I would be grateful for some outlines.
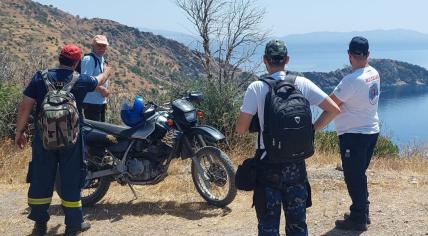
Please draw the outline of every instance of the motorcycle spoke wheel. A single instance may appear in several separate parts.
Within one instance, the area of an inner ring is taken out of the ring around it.
[[[83,187],[81,193],[81,198],[86,198],[92,195],[96,192],[98,187],[99,187],[100,183],[100,179],[98,178],[96,179],[94,179],[87,181]]]
[[[227,155],[218,148],[208,146],[200,149],[197,153],[197,159],[200,164],[200,169],[196,167],[197,164],[192,162],[192,176],[196,187],[201,196],[211,204],[218,206],[224,206],[230,203],[236,195],[236,189],[234,184],[235,172],[233,167]]]

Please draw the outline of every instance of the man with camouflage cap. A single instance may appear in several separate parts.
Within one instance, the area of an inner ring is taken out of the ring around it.
[[[32,145],[32,159],[29,165],[27,180],[30,185],[28,193],[28,204],[31,210],[28,218],[35,221],[33,235],[47,235],[47,222],[50,218],[48,211],[52,198],[56,173],[58,168],[61,179],[61,198],[65,216],[65,235],[75,235],[82,231],[89,229],[89,223],[83,221],[82,205],[80,198],[80,191],[86,176],[86,169],[83,160],[83,143],[81,129],[77,129],[77,138],[75,143],[54,151],[45,145],[46,134],[41,131],[40,122],[38,128],[33,136]],[[74,104],[78,111],[77,120],[82,121],[81,108],[86,93],[94,91],[99,84],[103,84],[110,72],[110,68],[105,68],[104,72],[96,77],[84,75],[79,76],[73,73],[82,57],[81,49],[74,45],[66,45],[62,48],[59,58],[60,66],[56,69],[51,69],[36,73],[24,91],[24,97],[18,108],[16,127],[15,144],[22,148],[26,144],[27,140],[25,129],[29,116],[34,105],[36,107],[34,117],[40,121],[43,116],[45,95],[53,89],[60,92],[64,87],[70,88]],[[54,126],[58,129],[65,126],[64,120],[57,120]],[[68,123],[74,123],[70,119]],[[57,136],[51,134],[52,138]],[[62,139],[58,138],[58,143]]]
[[[269,159],[269,155],[266,151],[262,136],[264,124],[264,117],[265,99],[270,89],[268,84],[259,80],[250,84],[246,91],[240,113],[236,125],[236,133],[241,134],[247,133],[254,115],[259,119],[259,136],[257,141],[255,158],[261,159],[257,165],[257,178],[258,182],[254,191],[253,201],[256,211],[258,222],[258,235],[279,235],[279,230],[281,210],[281,204],[285,212],[286,222],[286,235],[308,235],[308,231],[306,223],[306,208],[311,205],[310,198],[310,186],[308,182],[306,170],[305,161],[301,161],[277,164],[274,165],[264,160]],[[303,95],[308,100],[310,104],[319,106],[323,111],[314,124],[314,129],[318,131],[327,125],[340,111],[337,105],[318,87],[312,82],[304,77],[294,76],[294,85]],[[289,77],[285,71],[285,65],[289,63],[289,58],[286,45],[283,41],[277,40],[271,40],[266,46],[263,60],[269,74],[265,79],[276,80],[283,80]],[[277,175],[276,179],[269,177]]]

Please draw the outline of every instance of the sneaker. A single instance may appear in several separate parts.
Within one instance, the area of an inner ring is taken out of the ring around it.
[[[348,230],[361,231],[365,231],[368,229],[367,224],[355,222],[348,218],[349,219],[341,220],[336,220],[335,224],[337,229]]]
[[[346,213],[344,213],[344,219],[348,219],[350,217],[350,213],[348,212]],[[371,224],[371,220],[369,215],[367,219],[367,224],[370,225]]]
[[[83,232],[91,228],[91,227],[90,223],[86,222],[82,222],[80,228],[73,228],[66,226],[64,235],[67,236],[73,236],[77,235],[81,232]]]
[[[31,235],[39,236],[43,236],[47,235],[47,222],[35,222],[33,230]]]

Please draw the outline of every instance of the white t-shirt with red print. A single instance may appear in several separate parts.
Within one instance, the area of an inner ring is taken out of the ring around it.
[[[341,112],[335,119],[336,132],[339,135],[346,133],[351,133],[372,134],[379,133],[380,130],[378,112],[378,104],[380,93],[380,77],[378,72],[372,66],[368,66],[356,70],[352,73],[344,77],[334,90],[333,92],[336,97],[344,103],[341,106]]]

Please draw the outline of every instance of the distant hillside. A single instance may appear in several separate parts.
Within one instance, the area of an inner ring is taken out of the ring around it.
[[[304,51],[307,45],[312,46],[307,50],[313,50],[313,46],[318,45],[322,49],[334,47],[337,48],[346,48],[348,43],[353,36],[360,35],[366,37],[370,40],[370,43],[373,48],[384,48],[394,46],[403,49],[428,49],[428,34],[421,33],[416,31],[403,29],[395,29],[393,30],[379,30],[363,31],[341,32],[316,32],[300,34],[294,34],[278,37],[293,47],[289,49],[299,51]],[[189,34],[178,32],[163,30],[143,28],[139,28],[143,31],[151,32],[179,42],[193,49],[198,47],[197,42],[198,38]],[[260,46],[260,53],[263,53],[264,48]]]
[[[146,32],[150,32],[156,35],[160,35],[168,39],[170,39],[178,42],[183,44],[191,49],[202,49],[202,47],[199,42],[198,44],[199,38],[190,34],[183,33],[179,32],[164,30],[153,29],[142,27],[138,28],[142,31]]]
[[[397,61],[388,59],[373,59],[368,63],[376,69],[377,69],[381,77],[381,87],[389,87],[407,85],[428,85],[428,70],[422,67],[404,62]],[[351,72],[351,67],[346,67],[332,72],[327,73],[321,72],[310,72],[298,73],[304,76],[311,80],[323,89],[330,90],[336,86],[340,81],[343,77]]]
[[[428,35],[426,34],[411,30],[401,29],[395,29],[393,30],[379,30],[363,31],[341,32],[317,32],[284,36],[281,38],[291,45],[297,46],[310,45],[322,45],[323,47],[347,47],[351,38],[358,35],[365,37],[369,40],[371,48],[383,49],[384,48],[398,47],[402,49],[428,49]]]
[[[52,66],[56,65],[58,52],[65,43],[75,43],[82,47],[85,52],[89,52],[92,37],[96,34],[106,34],[111,44],[107,56],[115,70],[113,81],[117,88],[122,88],[126,90],[136,90],[152,88],[157,89],[162,88],[165,84],[173,82],[177,77],[190,77],[194,78],[202,75],[203,70],[201,65],[197,63],[197,55],[185,46],[175,41],[151,33],[141,32],[138,29],[126,26],[110,20],[81,18],[71,15],[51,6],[47,6],[27,0],[1,0],[0,5],[0,50],[11,52],[22,60],[28,60],[27,52],[35,48],[50,60]]]

